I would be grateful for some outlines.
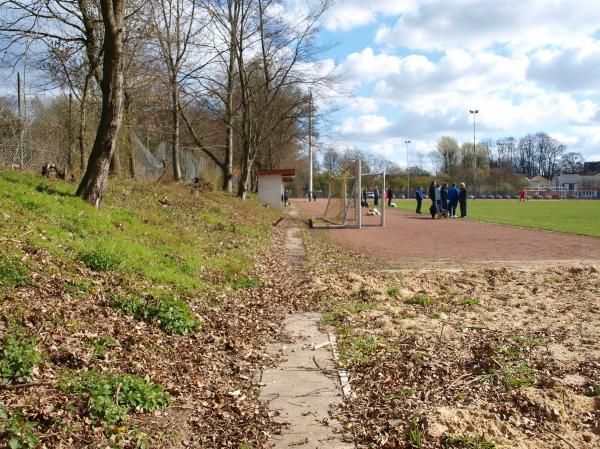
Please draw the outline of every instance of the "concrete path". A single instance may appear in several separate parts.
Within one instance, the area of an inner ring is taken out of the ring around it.
[[[283,324],[292,342],[275,344],[267,348],[269,352],[280,353],[285,360],[279,366],[263,371],[261,381],[262,388],[261,398],[268,403],[271,410],[279,412],[279,420],[289,424],[280,435],[274,435],[272,448],[279,449],[295,447],[315,449],[346,449],[354,447],[353,443],[345,443],[341,425],[336,421],[330,420],[328,412],[331,405],[342,401],[342,392],[327,333],[320,331],[318,327],[321,317],[320,313],[302,313],[289,316]],[[290,228],[287,235],[286,246],[286,256],[290,264],[300,270],[305,260],[305,255],[299,228]]]

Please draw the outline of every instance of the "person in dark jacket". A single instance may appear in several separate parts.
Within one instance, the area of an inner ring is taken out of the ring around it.
[[[448,187],[446,183],[443,183],[441,189],[441,206],[443,211],[447,211],[448,209]]]
[[[361,207],[364,208],[368,208],[368,197],[367,190],[368,189],[364,188],[362,190],[362,198]]]
[[[461,183],[460,186],[459,196],[458,199],[460,207],[460,217],[462,218],[466,218],[467,216],[467,192],[466,187],[464,183]]]
[[[389,187],[387,191],[387,203],[389,207],[391,207],[393,195],[393,192],[392,187]]]
[[[380,198],[380,193],[377,187],[375,187],[374,192],[374,205],[377,206],[378,206],[379,196]]]
[[[448,191],[449,212],[448,210],[449,217],[456,217],[456,212],[458,205],[459,195],[459,191],[455,183],[453,183]]]
[[[416,189],[415,193],[415,197],[417,202],[416,212],[417,214],[421,214],[421,208],[423,196],[423,192],[420,186]]]
[[[429,198],[433,204],[431,205],[435,205],[435,195],[436,185],[435,181],[432,181],[429,187],[429,192],[428,190]]]

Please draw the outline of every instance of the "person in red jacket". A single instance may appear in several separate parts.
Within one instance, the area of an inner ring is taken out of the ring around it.
[[[525,187],[521,187],[519,194],[519,202],[525,202],[526,198],[526,192],[524,188]]]

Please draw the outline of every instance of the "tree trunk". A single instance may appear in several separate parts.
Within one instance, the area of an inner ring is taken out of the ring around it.
[[[181,180],[182,178],[179,143],[180,131],[179,104],[179,85],[176,78],[171,78],[172,120],[172,152],[173,174],[174,179],[176,182]]]
[[[244,158],[242,162],[242,170],[239,181],[238,186],[238,196],[244,201],[247,197],[247,193],[250,187],[251,179],[251,174],[252,160],[250,155],[250,151],[246,151]]]
[[[233,127],[229,122],[227,128],[227,142],[225,152],[224,167],[222,171],[223,177],[223,190],[231,194],[233,190]]]
[[[80,105],[80,120],[79,125],[78,138],[80,158],[80,162],[79,167],[81,172],[84,173],[86,165],[85,135],[87,128],[87,103],[89,91],[89,85],[92,77],[92,73],[88,73],[85,78],[83,90]]]
[[[105,32],[104,47],[103,74],[101,83],[102,99],[102,110],[100,120],[93,147],[85,174],[77,191],[77,195],[96,207],[100,206],[107,188],[110,163],[116,148],[118,133],[122,121],[123,91],[122,56],[123,52],[122,41],[123,16],[126,0],[101,0],[101,8]]]

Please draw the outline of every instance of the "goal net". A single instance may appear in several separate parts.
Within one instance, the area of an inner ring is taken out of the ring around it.
[[[322,218],[325,222],[337,225],[347,225],[356,220],[356,207],[358,183],[354,165],[343,168],[339,176],[329,176],[328,185],[328,200],[325,212]]]
[[[385,174],[361,174],[361,160],[356,160],[343,167],[338,175],[330,175],[328,181],[327,202],[324,214],[310,221],[311,227],[317,228],[322,227],[326,228],[333,227],[359,228],[363,226],[383,226],[385,213],[384,195],[385,189]],[[378,202],[373,199],[374,192],[369,191],[368,198],[366,189],[373,189],[378,196]]]

